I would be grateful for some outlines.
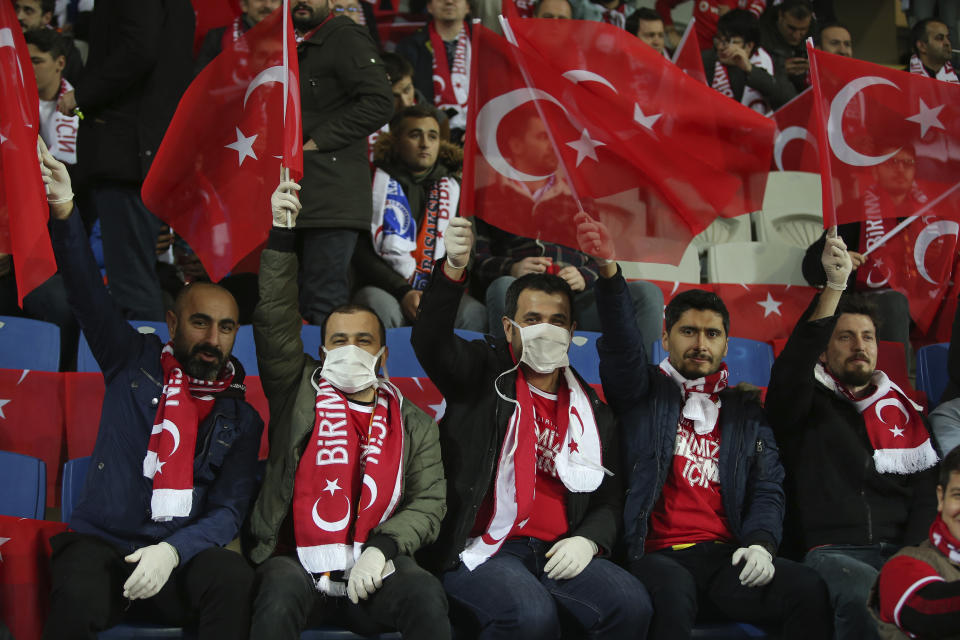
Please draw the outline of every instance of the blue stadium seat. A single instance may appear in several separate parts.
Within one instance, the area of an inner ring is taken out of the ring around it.
[[[427,377],[416,356],[410,341],[411,327],[400,327],[387,330],[387,345],[389,349],[389,356],[387,364],[389,375],[393,377]],[[455,333],[466,340],[482,340],[484,336],[479,332],[457,329]]]
[[[83,488],[91,457],[87,456],[66,461],[64,465],[62,483],[61,508],[61,520],[69,524],[72,511],[79,501]]]
[[[766,638],[770,637],[768,633],[761,629],[747,623],[731,622],[725,623],[710,623],[706,624],[702,623],[695,626],[690,637],[696,640],[748,640],[754,638]]]
[[[100,372],[100,368],[93,355],[84,334],[81,332],[78,349],[77,366],[77,372]],[[162,342],[168,342],[170,337],[167,325],[163,322],[132,320],[128,322],[141,333],[146,334],[154,333],[159,337]]]
[[[598,332],[576,330],[572,338],[568,353],[570,363],[584,379],[589,384],[600,384],[599,369],[599,358],[596,347],[596,341],[602,334]]]
[[[758,386],[765,387],[769,385],[770,372],[774,359],[772,347],[767,343],[745,338],[730,337],[728,347],[728,354],[724,360],[727,364],[730,376],[728,382],[731,387],[741,382],[746,382]],[[652,364],[659,364],[667,355],[660,341],[656,340],[651,347],[649,359]]]
[[[41,460],[33,457],[0,450],[0,515],[24,518],[43,519],[45,511],[46,487],[46,464]]]
[[[323,329],[317,325],[306,324],[302,326],[301,334],[301,338],[303,345],[304,352],[309,355],[315,358],[319,358],[322,342],[321,334]]]
[[[240,325],[238,329],[232,351],[232,355],[238,359],[241,363],[247,376],[252,376],[259,375],[253,331],[252,325]]]
[[[939,404],[948,380],[947,366],[949,343],[939,343],[921,347],[916,353],[916,387],[927,395],[928,405],[932,410]]]
[[[7,316],[0,316],[0,368],[58,372],[60,362],[60,331],[57,325],[37,320]]]

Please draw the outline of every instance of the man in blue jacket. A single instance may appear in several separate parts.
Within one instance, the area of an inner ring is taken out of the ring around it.
[[[172,340],[164,346],[155,336],[138,334],[127,322],[103,285],[78,214],[66,168],[43,148],[43,170],[51,213],[50,232],[58,267],[64,278],[70,304],[102,370],[106,387],[100,425],[83,494],[70,522],[72,531],[53,537],[51,607],[44,634],[45,639],[96,638],[99,631],[130,619],[178,625],[198,625],[200,638],[246,638],[249,631],[253,571],[239,554],[222,548],[236,536],[254,495],[257,454],[264,423],[243,397],[243,368],[230,354],[239,323],[236,302],[228,292],[212,284],[190,285],[166,317]]]
[[[650,638],[673,639],[689,637],[699,609],[736,620],[783,626],[782,638],[828,638],[831,634],[831,614],[825,586],[816,574],[800,564],[774,557],[780,541],[784,506],[783,473],[776,446],[761,406],[743,392],[727,388],[728,371],[722,360],[727,351],[729,315],[718,295],[695,290],[679,294],[666,306],[662,343],[669,356],[657,365],[648,365],[643,340],[637,326],[627,284],[614,261],[602,263],[595,291],[603,334],[598,343],[601,379],[606,398],[621,421],[624,481],[628,487],[624,515],[628,568],[646,585],[655,606]]]

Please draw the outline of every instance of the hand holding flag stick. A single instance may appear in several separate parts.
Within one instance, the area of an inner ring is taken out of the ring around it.
[[[295,192],[301,189],[300,185],[289,179],[289,169],[281,166],[280,182],[271,197],[271,208],[274,227],[291,229],[295,227],[296,219],[302,206]]]

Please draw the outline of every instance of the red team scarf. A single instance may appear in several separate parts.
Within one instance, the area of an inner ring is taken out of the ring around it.
[[[673,367],[668,358],[664,359],[659,365],[662,372],[672,378],[681,388],[684,394],[684,406],[680,418],[681,422],[685,420],[692,425],[696,435],[704,435],[710,433],[717,424],[721,402],[718,394],[727,387],[729,374],[725,363],[721,363],[720,369],[714,373],[707,376],[691,380],[686,378]]]
[[[471,572],[497,552],[514,527],[522,528],[530,516],[535,491],[537,430],[532,396],[523,372],[518,367],[516,385],[516,404],[501,449],[495,479],[493,513],[485,531],[481,536],[469,539],[460,558]],[[558,430],[566,434],[555,463],[557,476],[570,492],[591,492],[599,488],[606,470],[602,467],[601,448],[597,424],[589,398],[568,366],[563,368],[564,384],[558,390]]]
[[[404,435],[401,408],[403,398],[395,386],[383,380],[379,381],[376,403],[367,431],[362,434],[350,426],[346,398],[322,377],[317,388],[315,421],[311,436],[296,470],[292,511],[298,557],[305,570],[312,574],[346,570],[354,565],[371,530],[390,517],[397,506],[402,489]],[[329,578],[325,576],[317,581],[317,587],[331,595],[342,595],[343,591],[329,585]]]
[[[936,75],[934,79],[952,83],[960,83],[959,79],[952,65],[948,60]],[[930,77],[927,73],[921,61],[917,55],[913,54],[910,59],[909,68],[910,73]]]
[[[942,514],[938,513],[929,530],[929,537],[931,544],[935,547],[955,565],[960,565],[960,541],[956,540],[951,534],[946,524],[942,518]]]
[[[143,476],[153,479],[153,492],[151,502],[152,519],[157,522],[168,521],[175,517],[188,517],[192,508],[194,458],[198,426],[211,413],[215,395],[229,388],[235,374],[234,364],[229,360],[217,380],[207,381],[188,377],[175,357],[171,340],[161,351],[161,365],[165,382],[143,465]]]
[[[857,270],[856,281],[863,288],[872,289],[889,288],[890,270],[904,262],[903,256],[912,255],[915,240],[913,227],[903,230],[875,249],[874,245],[898,224],[898,213],[897,208],[889,194],[874,184],[865,190],[863,198],[865,219],[861,225],[860,251],[873,250],[874,257],[868,265]],[[928,198],[918,186],[914,183],[908,196],[910,203],[918,206],[927,202]]]
[[[874,372],[871,381],[874,390],[867,396],[861,399],[856,398],[819,362],[815,367],[815,378],[838,396],[847,400],[857,409],[863,419],[868,437],[874,450],[873,457],[878,473],[912,474],[932,467],[939,461],[920,413],[923,409],[906,396],[901,389],[880,370]]]
[[[434,105],[443,110],[453,108],[458,113],[449,119],[451,128],[464,128],[468,94],[471,53],[471,45],[466,21],[458,34],[453,66],[449,68],[446,52],[446,48],[443,40],[432,22],[427,26],[433,53],[433,62],[432,67],[434,95]]]

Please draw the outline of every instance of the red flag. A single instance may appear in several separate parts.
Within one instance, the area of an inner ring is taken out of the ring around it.
[[[909,298],[911,316],[922,332],[929,329],[949,287],[955,260],[960,208],[960,85],[944,82],[808,48],[818,121],[818,130],[825,224],[862,221],[861,251],[870,257],[857,271],[858,282],[864,288],[893,288]]]
[[[56,265],[46,228],[48,208],[37,155],[39,98],[32,66],[20,25],[10,2],[0,2],[0,253],[12,254],[16,274],[18,301],[21,305],[24,297],[56,273]]]
[[[190,243],[214,282],[222,278],[240,261],[266,240],[271,224],[269,197],[278,183],[280,164],[290,169],[294,181],[302,178],[302,142],[298,69],[295,40],[286,3],[225,48],[195,79],[182,98],[141,190],[145,205]]]
[[[207,32],[213,29],[227,25],[242,13],[241,3],[236,0],[192,0],[195,18],[194,55],[198,52]]]
[[[816,135],[817,125],[812,88],[807,88],[772,114],[777,126],[777,133],[774,146],[772,169],[783,171],[798,171],[819,173],[820,168]]]
[[[690,76],[706,85],[707,83],[701,52],[697,38],[695,28],[696,19],[692,17],[673,55],[673,63]]]
[[[576,225],[571,219],[581,208],[608,228],[619,259],[678,263],[689,241],[719,214],[736,215],[760,207],[753,186],[765,184],[773,135],[773,122],[725,98],[686,75],[657,52],[623,30],[598,22],[526,19],[509,22],[522,46],[516,47],[481,27],[476,29],[475,65],[485,73],[472,73],[469,135],[465,150],[463,208],[513,233],[577,248]]]

